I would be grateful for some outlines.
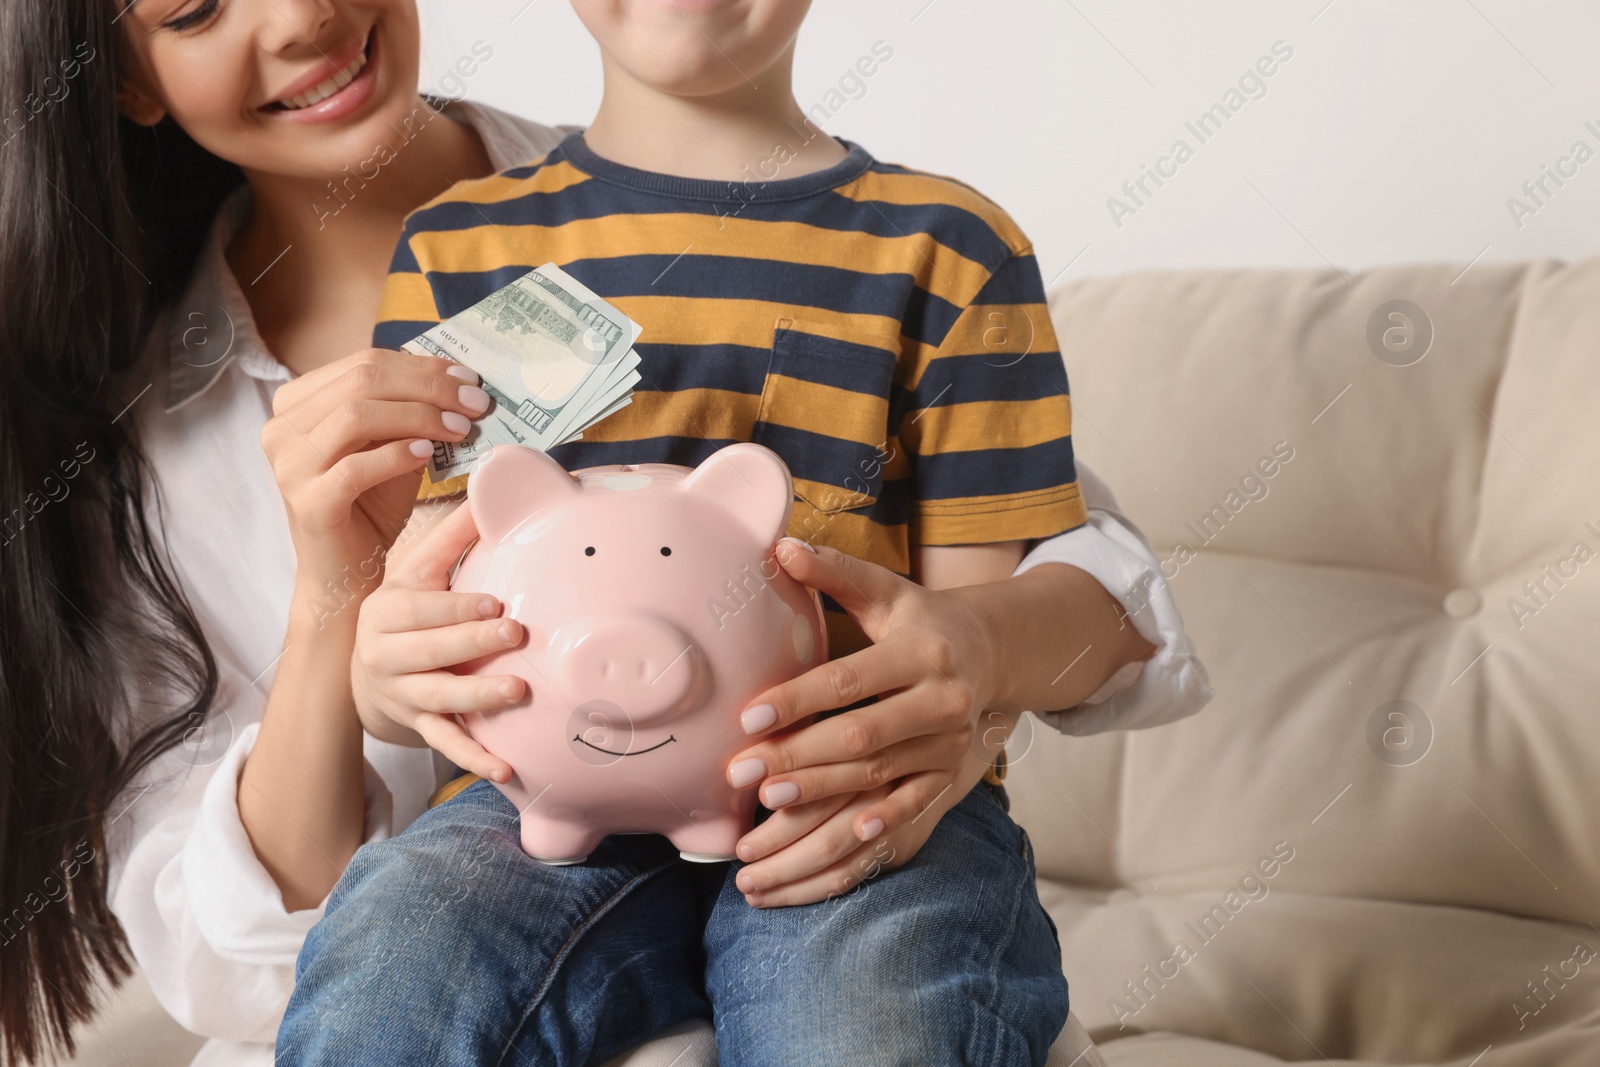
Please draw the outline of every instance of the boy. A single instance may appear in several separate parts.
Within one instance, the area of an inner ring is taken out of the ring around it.
[[[408,219],[385,295],[374,343],[393,349],[550,260],[640,324],[641,383],[631,404],[550,453],[569,470],[598,464],[658,462],[695,466],[728,442],[755,440],[779,452],[796,479],[790,533],[923,581],[962,554],[1014,568],[1023,544],[1085,523],[1070,444],[1067,384],[1030,246],[1003,211],[962,184],[875,161],[864,149],[828,138],[806,118],[789,87],[795,39],[809,0],[573,0],[604,53],[605,98],[593,123],[538,162],[455,188]],[[550,1010],[537,1040],[590,1062],[642,1039],[703,989],[715,1010],[722,1063],[1042,1062],[1068,1010],[1058,942],[1034,890],[1031,851],[994,790],[978,788],[947,815],[901,877],[813,908],[751,909],[715,869],[703,945],[681,930],[708,913],[661,919],[674,902],[703,892],[703,877],[638,837],[610,837],[584,866],[551,870],[512,855],[495,878],[522,882],[549,921],[525,930],[479,895],[481,933],[471,942],[503,982],[532,981],[505,994],[524,1016],[485,1006],[496,1038],[516,1043],[537,1011]],[[516,826],[510,805],[480,782],[437,807],[399,838],[415,852],[467,847],[445,828]],[[357,856],[300,960],[301,982],[315,965],[351,881],[381,881]],[[842,657],[867,643],[856,621],[829,603],[830,655]],[[604,938],[599,915],[648,874],[650,903],[618,909]],[[465,478],[424,487],[424,496],[460,492]],[[581,933],[589,954],[557,969]],[[568,1006],[541,980],[561,974]],[[818,994],[845,984],[850,1007]]]

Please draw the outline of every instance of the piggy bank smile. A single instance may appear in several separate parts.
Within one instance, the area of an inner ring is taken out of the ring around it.
[[[595,751],[619,757],[636,756],[655,751],[677,740],[675,736],[670,736],[662,742],[640,750],[619,752],[604,748],[586,741],[581,735],[574,735],[573,742],[586,746]]]

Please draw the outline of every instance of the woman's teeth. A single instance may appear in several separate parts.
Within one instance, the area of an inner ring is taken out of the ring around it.
[[[279,102],[278,106],[286,110],[298,110],[312,106],[326,99],[350,84],[366,65],[368,61],[367,51],[363,50],[349,65],[339,71],[331,78],[320,83],[312,89],[306,92]]]

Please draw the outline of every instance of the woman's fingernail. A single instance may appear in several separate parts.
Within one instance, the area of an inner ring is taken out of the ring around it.
[[[507,700],[515,699],[519,693],[520,685],[518,681],[509,678],[502,681],[498,688],[500,695]]]
[[[767,807],[774,809],[793,802],[799,797],[800,790],[797,784],[791,781],[779,783],[771,786],[766,790],[764,802]]]
[[[446,411],[441,413],[441,419],[448,432],[455,434],[466,434],[470,429],[471,423],[465,416],[457,412]]]
[[[775,706],[764,703],[751,707],[741,714],[741,722],[744,732],[748,734],[755,734],[769,727],[776,721],[777,715]]]
[[[412,442],[408,447],[408,451],[416,458],[421,459],[426,458],[432,454],[433,450],[433,443],[425,439],[419,439]]]
[[[476,606],[481,618],[492,618],[498,615],[500,604],[498,600],[491,596],[485,596],[479,600]]]
[[[800,548],[815,555],[817,551],[814,546],[803,540],[790,536],[784,536],[779,543],[786,542],[792,546]]]
[[[864,823],[858,835],[862,841],[869,842],[877,838],[883,833],[885,825],[882,819],[874,818]]]
[[[743,788],[765,777],[767,773],[766,764],[758,758],[748,758],[734,763],[729,771],[730,781],[735,788]]]
[[[486,391],[475,385],[464,385],[459,387],[458,392],[460,403],[465,407],[474,412],[484,412],[489,406],[491,398]]]
[[[478,374],[470,368],[464,365],[452,362],[450,366],[446,369],[446,373],[460,379],[476,385],[480,379]]]

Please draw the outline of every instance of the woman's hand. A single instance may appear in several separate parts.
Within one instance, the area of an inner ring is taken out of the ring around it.
[[[329,578],[341,584],[352,572],[373,571],[410,517],[419,483],[419,472],[433,450],[433,441],[459,441],[469,433],[471,419],[486,410],[490,401],[471,369],[433,356],[371,349],[360,351],[280,385],[273,398],[273,414],[260,437],[286,505],[300,569],[312,590]]]
[[[854,794],[827,797],[820,800],[790,805],[773,813],[739,844],[741,858],[753,842],[759,842],[735,881],[751,906],[778,907],[812,903],[842,894],[886,868],[886,861],[897,867],[918,850],[939,819],[918,820],[909,836],[898,830],[865,844],[853,833],[854,818],[871,805],[889,796],[893,788],[886,785]]]
[[[764,779],[759,797],[775,813],[741,841],[737,854],[750,865],[740,873],[741,888],[784,887],[784,893],[761,902],[796,903],[819,899],[861,879],[863,863],[892,868],[912,858],[947,809],[960,801],[982,775],[1016,719],[979,732],[978,711],[989,706],[999,690],[993,636],[984,619],[958,597],[924,588],[883,568],[825,547],[812,552],[803,543],[786,538],[779,545],[778,561],[793,578],[832,597],[858,621],[873,645],[825,664],[761,694],[743,718],[750,733],[779,730],[816,713],[845,706],[876,695],[880,700],[753,746],[729,763],[729,781],[738,786]],[[887,839],[890,858],[875,844]]]
[[[1025,708],[1076,708],[1125,665],[1147,659],[1158,650],[1136,629],[1122,604],[1088,572],[1067,564],[1045,563],[1013,576],[1021,544],[922,549],[915,562],[932,590],[828,548],[812,554],[787,539],[779,547],[779,561],[792,577],[835,598],[860,624],[874,644],[767,691],[743,715],[749,733],[776,730],[817,712],[887,693],[888,697],[764,742],[734,758],[728,777],[737,785],[763,779],[761,798],[775,813],[741,840],[737,854],[749,864],[737,876],[750,901],[764,906],[809,903],[843,891],[881,870],[903,866],[922,847],[943,816],[978,785]]]
[[[853,828],[861,814],[890,795],[894,787],[887,785],[852,795],[830,797],[807,804],[796,804],[775,812],[740,843],[741,856],[747,843],[756,842],[759,859],[748,863],[735,878],[750,905],[764,908],[803,905],[842,895],[868,879],[906,864],[919,852],[946,813],[962,801],[981,778],[990,763],[970,754],[954,784],[946,788],[910,821],[863,844]]]
[[[491,755],[466,733],[454,713],[487,711],[523,700],[527,684],[516,675],[478,676],[455,674],[446,668],[511,648],[523,640],[523,627],[514,619],[501,616],[502,604],[490,595],[449,591],[450,569],[477,537],[469,507],[457,506],[417,540],[388,570],[382,584],[361,604],[350,674],[358,713],[368,732],[385,741],[433,747],[463,769],[497,782],[509,781],[512,771],[507,762]]]

